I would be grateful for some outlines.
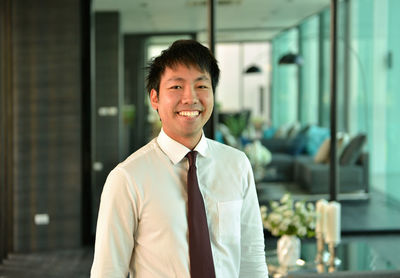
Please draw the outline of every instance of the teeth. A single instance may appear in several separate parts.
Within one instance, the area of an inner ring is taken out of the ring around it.
[[[199,111],[182,111],[178,113],[180,114],[178,115],[189,117],[195,117],[199,115]]]

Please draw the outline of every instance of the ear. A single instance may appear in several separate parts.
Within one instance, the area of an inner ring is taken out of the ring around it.
[[[158,102],[159,104],[158,100],[157,91],[154,89],[152,89],[150,93],[150,101],[151,105],[154,110],[158,111]]]

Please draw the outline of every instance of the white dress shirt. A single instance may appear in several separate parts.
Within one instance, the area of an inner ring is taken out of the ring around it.
[[[94,260],[91,271],[91,278],[108,278],[113,277],[126,278],[128,273],[133,277],[141,278],[146,277],[156,278],[160,277],[190,277],[188,243],[187,206],[187,194],[186,185],[187,181],[188,161],[185,156],[190,150],[161,131],[158,137],[133,154],[111,171],[103,189],[98,217]],[[250,163],[243,152],[209,139],[203,135],[195,149],[198,153],[197,160],[197,171],[199,187],[204,199],[216,274],[217,278],[247,277],[252,278],[266,278],[268,273],[265,259],[263,231],[258,201]]]

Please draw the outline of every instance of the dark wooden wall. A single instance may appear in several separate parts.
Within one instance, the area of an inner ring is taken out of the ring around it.
[[[13,112],[12,99],[12,66],[11,29],[11,0],[0,0],[0,263],[13,248],[13,196],[12,192],[13,184],[13,125],[12,116]]]
[[[81,108],[82,96],[81,5],[81,0],[12,0],[12,13],[13,84],[14,158],[14,251],[26,251],[76,247],[81,245],[82,189],[82,113]],[[48,214],[50,221],[48,225],[35,225],[35,214]]]
[[[148,97],[145,88],[145,68],[147,62],[145,58],[146,54],[146,42],[148,38],[148,35],[142,35],[128,34],[124,36],[124,69],[125,73],[124,84],[124,99],[125,103],[135,105],[135,117],[132,125],[129,129],[129,139],[130,153],[135,151],[147,143],[150,131],[150,127],[147,121],[148,107],[145,103]]]
[[[92,192],[93,199],[92,204],[92,233],[94,234],[97,220],[97,216],[102,189],[108,174],[117,164],[121,160],[120,153],[120,142],[122,102],[122,78],[122,51],[120,31],[120,20],[118,12],[98,12],[94,14],[95,49],[94,70],[95,81],[94,92],[92,100],[94,104],[92,113],[93,123],[93,159],[97,166],[93,169]]]

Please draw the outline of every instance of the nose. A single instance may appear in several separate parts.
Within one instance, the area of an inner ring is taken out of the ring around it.
[[[186,86],[184,89],[182,97],[182,103],[185,104],[195,104],[199,101],[196,89],[192,86]]]

